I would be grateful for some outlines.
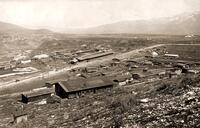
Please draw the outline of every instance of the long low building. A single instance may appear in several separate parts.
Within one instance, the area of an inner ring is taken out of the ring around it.
[[[72,79],[67,81],[63,81],[55,83],[55,91],[56,95],[57,95],[62,98],[75,98],[80,97],[86,94],[91,93],[95,93],[99,91],[103,91],[112,89],[113,87],[113,82],[106,77],[104,76],[100,77],[95,77],[87,79],[79,77],[75,79]]]
[[[47,98],[51,96],[52,93],[53,95],[54,91],[53,89],[42,89],[37,91],[27,93],[25,94],[21,94],[21,102],[25,103],[32,102]]]
[[[82,56],[77,58],[77,60],[82,61],[89,60],[101,57],[106,56],[113,54],[115,53],[111,52],[99,52],[101,53],[96,53],[88,55]]]

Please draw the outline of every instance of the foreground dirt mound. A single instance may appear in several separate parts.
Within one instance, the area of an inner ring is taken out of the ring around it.
[[[166,83],[161,84],[156,90],[156,93],[167,94],[171,94],[176,96],[179,95],[183,94],[183,93],[188,91],[189,90],[193,87],[200,87],[200,77],[191,78],[189,77],[186,77],[182,78],[180,80]]]
[[[186,77],[179,80],[167,83],[157,87],[157,88],[150,93],[145,96],[147,97],[151,97],[151,100],[147,103],[145,103],[141,104],[139,108],[134,111],[137,111],[139,116],[138,115],[135,119],[137,123],[141,123],[143,125],[141,126],[160,127],[183,127],[187,128],[194,127],[200,127],[200,116],[199,118],[200,110],[200,91],[199,87],[200,83],[200,79],[199,76],[194,78]]]

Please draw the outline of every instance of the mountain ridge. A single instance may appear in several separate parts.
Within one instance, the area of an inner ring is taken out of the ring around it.
[[[94,27],[78,29],[67,29],[62,33],[71,34],[121,34],[125,33],[136,34],[155,34],[180,35],[187,34],[200,35],[200,11],[196,12],[190,13],[186,13],[171,17],[167,17],[154,19],[146,20],[131,20],[115,22],[115,23],[106,24]],[[0,33],[53,33],[50,30],[41,28],[42,29],[30,29],[9,23],[1,22],[0,20]]]
[[[30,29],[23,27],[13,24],[0,21],[0,33],[51,33],[53,32],[47,29],[41,29],[43,28],[39,29]]]
[[[84,34],[108,34],[121,33],[144,34],[167,34],[174,35],[191,34],[195,34],[199,35],[200,33],[200,12],[196,12],[192,13],[186,13],[182,14],[172,17],[168,17],[155,19],[145,20],[133,20],[116,22],[114,23],[101,25],[96,27],[92,27],[84,29],[74,29],[67,31],[67,33]]]

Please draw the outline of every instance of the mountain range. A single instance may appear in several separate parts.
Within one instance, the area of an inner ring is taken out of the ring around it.
[[[91,34],[112,34],[123,33],[142,34],[168,34],[172,35],[189,34],[195,34],[199,35],[200,33],[200,12],[195,12],[193,13],[187,13],[179,15],[172,17],[162,18],[146,20],[145,20],[123,21],[110,24],[101,25],[101,26],[94,27],[83,29],[79,29],[67,31],[69,33]]]
[[[16,25],[10,23],[0,22],[0,33],[49,33],[52,31],[45,29],[29,29]]]
[[[78,34],[116,34],[120,33],[120,34],[124,33],[139,34],[168,34],[172,35],[187,34],[193,34],[200,35],[200,12],[194,12],[192,13],[188,13],[182,14],[172,17],[154,19],[144,20],[123,21],[118,22],[109,24],[102,25],[100,26],[81,29],[66,29],[63,33]],[[33,33],[43,32],[41,33],[51,32],[48,30],[44,29],[34,30],[28,29],[15,25],[7,23],[1,22],[0,23],[0,33],[5,33],[14,32],[25,33],[29,32]]]

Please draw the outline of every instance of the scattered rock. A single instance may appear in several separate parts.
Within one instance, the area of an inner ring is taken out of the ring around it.
[[[43,105],[48,103],[47,102],[46,99],[43,99],[43,100],[35,104],[39,105]]]
[[[147,98],[143,99],[140,100],[141,103],[145,103],[149,102],[149,99]]]

